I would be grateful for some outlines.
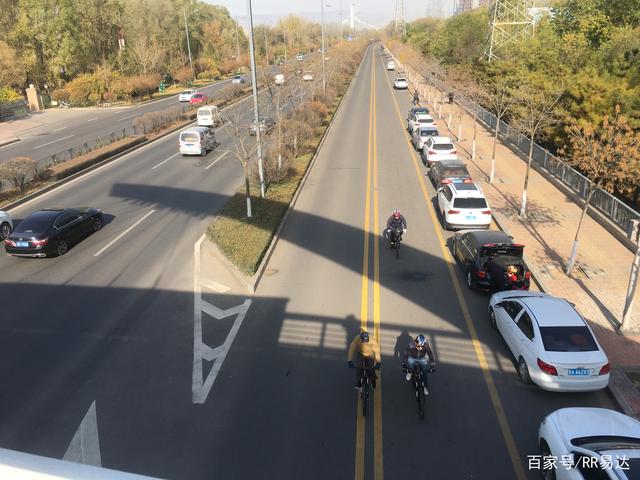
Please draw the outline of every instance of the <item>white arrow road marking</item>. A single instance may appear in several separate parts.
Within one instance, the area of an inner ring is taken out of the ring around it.
[[[206,282],[202,282],[202,287],[203,286],[213,291],[220,293],[225,293],[231,289],[227,286],[214,281],[204,281]]]
[[[96,405],[94,400],[86,413],[68,447],[63,459],[68,461],[96,466],[101,466],[101,460],[97,422]]]
[[[246,298],[242,304],[224,310],[206,301],[202,300],[201,291],[202,286],[200,282],[200,246],[206,236],[202,236],[194,245],[194,350],[192,380],[192,403],[197,404],[204,404],[233,342],[241,326],[252,301]],[[232,326],[223,344],[219,345],[214,348],[203,343],[202,318],[202,312],[218,320],[234,316],[236,317]],[[204,361],[214,362],[209,372],[205,378],[203,366]],[[226,288],[224,285],[219,285]]]

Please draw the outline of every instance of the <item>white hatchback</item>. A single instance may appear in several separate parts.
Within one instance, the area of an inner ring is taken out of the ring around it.
[[[417,151],[421,151],[424,144],[428,138],[434,136],[438,136],[438,131],[435,125],[431,125],[429,126],[422,126],[414,130],[412,134],[412,143]]]
[[[544,418],[539,428],[538,441],[541,453],[536,460],[540,460],[540,468],[543,478],[553,478],[557,480],[612,479],[620,480],[637,478],[640,470],[640,421],[614,410],[588,407],[573,407],[556,410]],[[554,466],[550,463],[545,466],[544,458],[556,459]]]
[[[13,229],[13,222],[11,217],[8,212],[0,210],[0,240],[3,240],[9,236]]]
[[[491,323],[501,334],[518,364],[518,373],[523,383],[528,384],[533,383],[546,390],[557,391],[592,391],[604,389],[608,385],[610,368],[608,359],[586,322],[566,299],[556,297],[543,293],[519,291],[505,291],[492,294],[489,306],[489,315]]]
[[[408,84],[407,80],[403,77],[397,77],[394,82],[393,87],[395,89],[406,89],[408,88]]]
[[[179,94],[179,102],[188,102],[191,100],[192,96],[199,92],[196,91],[198,90],[189,89],[185,90]]]
[[[452,140],[448,137],[442,136],[428,137],[423,144],[421,153],[423,161],[426,165],[430,166],[435,163],[442,160],[458,160],[457,151]]]
[[[492,217],[490,209],[482,191],[474,183],[465,183],[455,184],[451,183],[439,188],[437,198],[438,202],[438,206],[442,216],[443,225],[446,230],[477,228],[482,228],[489,229]]]
[[[391,60],[387,62],[387,69],[388,71],[392,71],[395,70],[395,62],[392,60]]]
[[[413,134],[414,130],[419,127],[424,126],[435,126],[435,121],[432,116],[427,113],[418,112],[413,114],[409,115],[407,122],[407,129],[410,134]]]

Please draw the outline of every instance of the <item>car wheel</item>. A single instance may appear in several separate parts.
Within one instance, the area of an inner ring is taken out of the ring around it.
[[[471,270],[467,270],[466,278],[466,282],[469,289],[474,289],[475,287],[475,285],[472,274],[471,275]]]
[[[443,211],[441,212],[443,225],[444,226],[444,230],[450,230],[450,228],[448,222],[446,221],[445,212]]]
[[[455,238],[452,242],[452,257],[454,258],[454,262],[456,260],[457,256],[457,249],[455,241]]]
[[[93,231],[96,232],[102,228],[103,224],[102,219],[99,217],[95,217],[93,223]]]
[[[555,468],[547,469],[542,468],[541,471],[541,475],[544,480],[556,480]],[[541,444],[540,448],[541,452],[541,456],[544,458],[551,458],[551,452],[549,447],[545,440],[541,440]]]
[[[489,310],[489,315],[490,323],[491,327],[495,330],[497,330],[497,325],[496,321],[495,312],[493,308],[491,306]]]
[[[521,356],[519,360],[518,371],[521,380],[525,385],[529,385],[532,383],[527,365],[523,358]]]
[[[62,256],[67,253],[68,249],[68,244],[66,240],[62,239],[58,241],[56,248],[56,253],[58,256]]]
[[[11,228],[9,224],[5,222],[1,225],[0,226],[0,240],[4,240],[5,239],[9,236],[11,232]]]

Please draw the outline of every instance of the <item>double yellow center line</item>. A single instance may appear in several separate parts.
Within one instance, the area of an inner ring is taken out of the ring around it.
[[[371,222],[373,216],[373,338],[381,345],[380,326],[379,233],[378,166],[376,132],[376,93],[375,64],[373,50],[371,48],[371,74],[369,116],[369,130],[367,156],[367,171],[365,205],[365,216],[363,228],[363,251],[361,301],[361,329],[369,332],[369,278]],[[373,398],[374,413],[373,427],[374,479],[383,480],[382,412],[382,382],[380,374]],[[365,463],[366,427],[365,418],[361,415],[362,409],[361,400],[358,396],[356,415],[355,480],[363,480],[365,475]]]

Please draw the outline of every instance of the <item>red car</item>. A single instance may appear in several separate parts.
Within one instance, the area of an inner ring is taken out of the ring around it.
[[[190,104],[201,104],[205,103],[208,99],[208,96],[202,93],[197,93],[193,95],[192,95],[189,101]]]

